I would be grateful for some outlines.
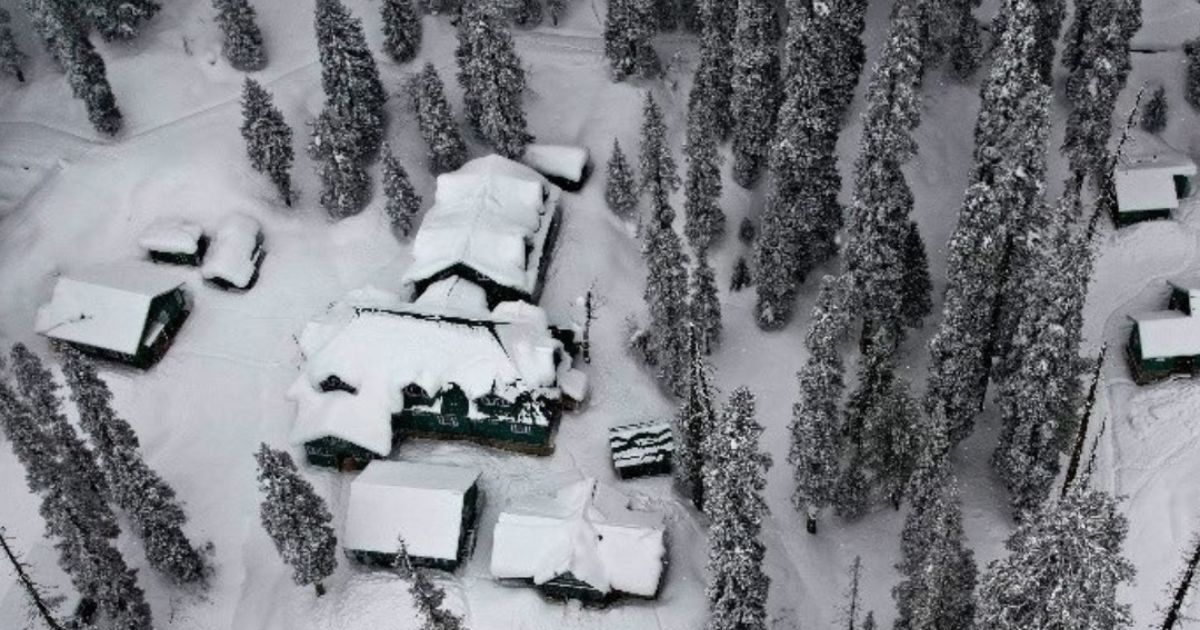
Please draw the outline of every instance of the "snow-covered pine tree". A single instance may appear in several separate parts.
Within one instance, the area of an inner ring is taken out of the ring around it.
[[[687,390],[682,404],[676,415],[674,428],[675,446],[673,457],[673,473],[676,484],[698,509],[704,510],[705,484],[704,470],[705,464],[705,437],[717,428],[716,392],[712,380],[712,370],[705,359],[701,338],[693,326],[688,335],[688,371]]]
[[[730,109],[732,90],[732,41],[735,28],[737,3],[726,0],[699,0],[698,17],[701,25],[700,46],[700,58],[688,100],[688,132],[697,124],[696,117],[700,117],[713,127],[718,141],[727,137],[733,125]]]
[[[558,27],[560,19],[564,16],[569,5],[569,0],[547,0],[547,11],[549,14],[553,25]]]
[[[775,119],[779,104],[780,63],[777,51],[778,29],[773,8],[768,0],[738,0],[737,23],[732,46],[733,56],[731,111],[734,126],[732,135],[733,179],[744,188],[752,188],[766,163],[770,144],[774,133]]]
[[[680,4],[680,0],[654,0],[656,21],[659,30],[664,32],[673,31],[679,26],[680,16],[679,12]]]
[[[974,9],[979,6],[981,0],[944,0],[943,4],[950,8],[951,14],[945,32],[950,35],[946,53],[949,59],[951,76],[960,81],[965,81],[975,73],[984,57],[981,29],[978,19],[974,15]]]
[[[367,44],[361,20],[352,16],[341,0],[317,0],[314,21],[319,57],[322,69],[322,84],[326,97],[325,112],[345,122],[351,135],[343,145],[357,162],[369,162],[375,158],[383,138],[386,94],[380,79],[377,64]]]
[[[982,104],[976,128],[974,163],[959,220],[950,241],[947,269],[948,283],[940,328],[930,343],[931,361],[926,406],[928,412],[942,414],[947,420],[951,439],[956,442],[969,435],[985,394],[994,353],[1014,331],[995,326],[994,314],[1004,310],[1002,289],[1013,284],[1004,276],[1016,237],[1040,214],[1045,172],[1045,152],[1048,135],[1049,88],[1039,77],[1035,51],[1036,12],[1030,0],[1006,0],[1001,10],[1008,16],[999,49],[982,90]]]
[[[709,615],[705,630],[763,630],[767,627],[766,606],[770,580],[764,570],[765,545],[760,539],[762,524],[769,510],[762,494],[766,486],[766,474],[771,464],[770,456],[761,451],[759,442],[763,429],[755,417],[755,397],[748,389],[741,387],[734,390],[720,415],[716,429],[707,436],[705,443],[705,512],[710,518],[707,595],[709,603]]]
[[[1184,92],[1185,100],[1195,108],[1200,109],[1200,38],[1195,38],[1185,43],[1184,48],[1187,64],[1185,88]]]
[[[396,562],[396,566],[400,567],[409,581],[409,593],[415,607],[423,622],[420,630],[465,630],[465,626],[461,617],[446,609],[444,605],[445,590],[435,583],[421,570],[413,566],[404,541],[400,539]]]
[[[650,77],[660,72],[660,62],[652,42],[657,26],[655,0],[609,0],[605,18],[604,31],[605,55],[609,61],[611,73],[614,80],[621,81],[635,75]]]
[[[419,50],[422,37],[422,27],[420,18],[413,6],[412,0],[383,0],[381,7],[381,15],[384,38],[384,50],[396,63],[405,63],[411,61]]]
[[[302,478],[289,453],[274,449],[263,443],[255,454],[258,470],[259,487],[263,495],[260,514],[263,527],[271,538],[283,561],[293,569],[293,582],[301,586],[313,584],[318,596],[324,595],[325,590],[322,583],[336,568],[336,539],[331,525],[332,517],[325,502],[308,481]]]
[[[830,78],[829,92],[831,124],[840,126],[850,105],[866,59],[865,48],[862,38],[866,23],[867,0],[828,0],[828,12],[821,18],[830,21],[828,37],[832,37],[833,45],[823,53],[822,63]]]
[[[650,357],[660,380],[668,390],[680,395],[686,386],[687,366],[686,329],[681,324],[689,319],[688,289],[689,285],[686,257],[682,250],[681,240],[669,221],[665,223],[653,222],[646,232],[643,253],[647,268],[647,281],[644,295],[650,315],[650,324],[647,331]],[[673,214],[668,205],[665,209],[656,207],[653,216],[664,216]]]
[[[213,0],[213,6],[217,13],[216,21],[223,33],[222,53],[234,69],[246,72],[261,70],[266,66],[267,58],[261,31],[257,23],[256,11],[248,0]]]
[[[846,601],[841,611],[841,618],[839,622],[844,630],[859,630],[858,621],[861,608],[861,593],[862,561],[860,556],[856,556],[851,565],[849,572],[850,582],[847,588],[845,596]]]
[[[509,17],[516,26],[523,28],[534,28],[541,24],[543,17],[543,9],[540,0],[506,0],[510,7],[509,12]]]
[[[1168,117],[1168,105],[1164,86],[1157,86],[1142,109],[1140,120],[1140,127],[1150,133],[1159,133],[1165,129]],[[0,43],[0,51],[2,51],[2,43]],[[0,58],[2,58],[2,52],[0,52]]]
[[[475,132],[501,155],[515,159],[521,156],[526,146],[534,138],[528,133],[522,99],[526,84],[525,73],[515,49],[512,37],[497,9],[483,0],[467,0],[458,28],[458,46],[455,52],[459,68],[458,81],[464,91],[464,107],[467,121]]]
[[[1133,565],[1123,557],[1121,549],[1129,526],[1113,498],[1103,492],[1089,489],[1081,482],[1057,503],[1049,503],[1019,526],[1006,542],[1007,556],[991,563],[980,581],[975,630],[1014,630],[1032,628],[1053,628],[1076,629],[1099,628],[1118,630],[1130,627],[1132,622],[1129,605],[1120,603],[1117,597],[1120,584],[1132,581],[1135,573]]]
[[[932,311],[932,282],[929,270],[925,243],[916,222],[910,220],[908,232],[904,242],[903,261],[904,277],[902,281],[902,317],[905,325],[911,328],[919,328],[924,320]]]
[[[14,77],[22,84],[25,80],[23,69],[27,56],[18,48],[10,26],[11,16],[7,10],[0,8],[0,74],[7,74]]]
[[[253,168],[266,175],[274,185],[287,206],[291,206],[293,196],[290,172],[294,161],[293,138],[292,128],[285,121],[282,113],[273,103],[272,95],[255,80],[247,77],[244,84],[241,106],[243,118],[241,130]]]
[[[610,210],[620,218],[627,220],[635,217],[637,213],[638,198],[635,188],[634,175],[618,140],[614,138],[612,151],[607,163],[607,177],[605,185],[605,200]]]
[[[1039,16],[1036,35],[1037,39],[1037,54],[1040,67],[1040,74],[1044,82],[1050,85],[1053,79],[1053,70],[1056,52],[1056,45],[1062,30],[1062,24],[1066,15],[1066,0],[1044,0],[1038,4]]]
[[[688,164],[684,187],[685,235],[694,252],[703,252],[724,232],[725,216],[720,206],[722,187],[720,168],[722,160],[720,152],[716,117],[712,115],[711,93],[693,90],[689,104],[689,115],[685,153]]]
[[[676,164],[667,141],[667,130],[661,110],[651,95],[647,92],[644,105],[640,141],[639,168],[640,175],[639,192],[649,192],[652,211],[649,221],[651,231],[662,227],[671,228],[675,215],[669,203],[669,195],[680,187]]]
[[[791,443],[788,461],[794,466],[796,487],[793,493],[793,506],[805,515],[807,532],[817,534],[817,517],[820,511],[834,504],[841,456],[839,408],[844,387],[844,368],[837,346],[848,329],[850,314],[847,310],[850,290],[847,276],[825,276],[814,307],[805,344],[811,355],[799,373],[799,398],[793,407],[793,417],[790,425]]]
[[[123,127],[123,117],[119,109],[107,78],[105,63],[87,38],[81,36],[69,46],[70,52],[64,57],[70,60],[67,66],[68,80],[76,97],[84,101],[89,120],[97,131],[111,136],[116,134]]]
[[[84,0],[81,4],[88,21],[101,35],[105,41],[130,40],[138,36],[140,25],[156,16],[161,7],[155,0]]]
[[[196,584],[204,587],[210,570],[200,551],[190,543],[182,528],[187,518],[172,488],[146,464],[140,452],[140,443],[132,427],[112,409],[112,394],[92,364],[75,350],[67,348],[63,353],[63,372],[79,414],[79,424],[94,446],[114,503],[128,514],[136,534],[141,538],[149,564],[179,584]]]
[[[1097,175],[1104,168],[1108,154],[1107,145],[1111,135],[1112,119],[1117,99],[1131,71],[1130,40],[1141,25],[1141,0],[1086,1],[1087,7],[1077,11],[1071,33],[1082,48],[1068,59],[1067,67],[1071,70],[1067,83],[1067,95],[1072,107],[1068,119],[1063,151],[1067,155],[1071,169],[1077,175]]]
[[[689,320],[693,323],[700,338],[704,352],[709,355],[715,350],[720,340],[722,330],[721,307],[714,270],[704,252],[700,251],[696,256],[696,264],[690,276],[689,305]]]
[[[1171,601],[1164,615],[1161,630],[1177,630],[1186,622],[1191,620],[1184,613],[1185,607],[1189,602],[1197,570],[1200,565],[1200,538],[1194,535],[1190,541],[1186,552],[1184,567],[1173,582]]]
[[[0,549],[8,560],[17,581],[25,595],[31,613],[31,619],[36,618],[50,630],[65,630],[63,624],[59,622],[55,610],[59,602],[47,594],[42,586],[33,579],[29,574],[30,565],[22,559],[15,550],[3,526],[0,526]]]
[[[738,292],[749,286],[753,283],[753,278],[749,268],[749,265],[744,256],[739,256],[735,262],[733,270],[731,273],[730,288],[731,292]]]
[[[409,92],[416,114],[421,134],[426,144],[430,170],[435,174],[456,170],[465,163],[467,156],[467,149],[445,94],[445,87],[433,63],[427,63],[419,74],[415,76],[409,86]]]
[[[332,218],[341,219],[360,213],[369,200],[371,183],[368,175],[360,160],[360,148],[355,143],[357,135],[352,126],[352,122],[334,113],[328,107],[312,125],[312,139],[308,147],[309,154],[315,162],[316,170],[322,184],[320,203]]]
[[[382,167],[383,188],[386,199],[385,212],[394,231],[405,237],[411,233],[422,202],[421,198],[415,191],[406,171],[392,151],[389,145],[385,142],[382,149],[383,156]]]

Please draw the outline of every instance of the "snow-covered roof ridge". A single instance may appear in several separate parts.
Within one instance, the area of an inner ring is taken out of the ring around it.
[[[1129,139],[1120,156],[1118,171],[1139,170],[1161,170],[1170,171],[1176,174],[1192,176],[1197,174],[1197,164],[1188,155],[1172,146],[1164,140],[1151,134],[1137,130],[1131,130]]]
[[[517,502],[501,513],[494,532],[491,572],[497,578],[531,579],[535,584],[542,584],[568,573],[603,593],[616,591],[650,598],[657,592],[662,575],[666,551],[663,518],[659,513],[635,511],[626,496],[591,477],[563,487],[554,494],[529,496]]]
[[[36,332],[58,339],[111,350],[130,355],[136,354],[146,330],[150,304],[154,298],[181,287],[185,283],[181,277],[156,265],[139,261],[122,261],[84,268],[64,274],[56,282],[49,301],[39,308],[35,322]]]

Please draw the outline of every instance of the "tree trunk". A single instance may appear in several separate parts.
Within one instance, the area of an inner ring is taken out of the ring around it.
[[[1161,626],[1162,630],[1175,630],[1178,624],[1183,620],[1182,609],[1193,580],[1197,566],[1200,562],[1200,536],[1193,540],[1193,548],[1184,570],[1181,574],[1179,583],[1174,593],[1170,607]]]

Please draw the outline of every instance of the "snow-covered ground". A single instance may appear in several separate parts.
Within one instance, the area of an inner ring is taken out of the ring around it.
[[[267,254],[258,284],[248,294],[228,294],[203,284],[195,270],[177,269],[195,296],[195,310],[166,358],[149,372],[107,369],[120,409],[138,431],[148,460],[186,500],[192,537],[216,545],[214,587],[202,597],[174,590],[147,567],[136,540],[121,540],[152,602],[157,627],[189,630],[415,628],[403,582],[389,573],[369,571],[342,561],[323,598],[294,585],[260,526],[252,452],[260,441],[284,446],[296,412],[283,395],[301,367],[294,335],[328,304],[366,283],[396,288],[407,264],[408,248],[391,237],[379,198],[361,215],[333,225],[319,208],[311,161],[299,151],[296,172],[301,199],[291,210],[276,202],[268,181],[250,169],[238,131],[241,76],[219,58],[219,38],[208,0],[172,0],[133,45],[101,46],[127,125],[116,141],[96,137],[65,82],[27,34],[19,42],[33,57],[26,85],[5,83],[0,98],[0,347],[19,341],[47,348],[32,332],[35,312],[59,271],[139,255],[136,236],[156,219],[180,216],[213,228],[228,212],[244,211],[265,224]],[[396,454],[402,459],[481,468],[486,502],[474,557],[457,575],[443,577],[453,603],[475,629],[645,628],[692,629],[703,621],[704,529],[696,513],[678,500],[664,478],[618,483],[608,462],[607,427],[670,415],[674,404],[621,347],[627,316],[640,312],[644,270],[631,227],[616,220],[602,204],[602,173],[579,194],[567,195],[564,228],[542,304],[558,322],[573,316],[575,300],[594,284],[601,301],[589,374],[595,388],[585,410],[565,416],[553,458],[534,458],[459,444],[407,443]],[[1094,431],[1103,422],[1096,481],[1122,495],[1132,525],[1126,551],[1138,568],[1137,584],[1124,592],[1140,628],[1152,622],[1187,538],[1200,524],[1200,384],[1181,380],[1138,389],[1129,379],[1122,358],[1126,314],[1161,305],[1167,275],[1200,270],[1200,203],[1191,203],[1176,220],[1104,232],[1087,317],[1087,353],[1111,344]],[[724,296],[725,338],[714,360],[723,392],[745,383],[756,392],[765,445],[776,459],[767,494],[772,513],[764,533],[773,585],[769,612],[780,628],[823,628],[837,618],[848,567],[856,554],[865,560],[865,605],[888,624],[902,514],[883,506],[853,525],[827,521],[818,537],[808,536],[790,505],[791,477],[785,458],[796,371],[806,359],[801,341],[814,290],[803,290],[796,320],[784,331],[764,334],[752,324],[752,291]],[[548,602],[530,590],[502,587],[489,578],[490,531],[508,500],[591,476],[618,486],[666,516],[672,553],[660,599],[623,603],[601,610]],[[671,33],[658,40],[669,78],[659,83],[615,84],[608,81],[599,37],[603,0],[575,0],[563,27],[517,32],[518,47],[529,73],[528,116],[538,141],[588,146],[600,168],[614,136],[635,153],[643,89],[650,89],[664,106],[675,147],[681,144],[685,101],[696,54],[693,38]],[[967,178],[978,83],[956,86],[936,71],[929,74],[919,156],[908,168],[937,291],[944,285],[945,244],[955,221]],[[301,143],[322,102],[309,3],[257,0],[271,64],[256,76],[271,90]],[[1138,54],[1120,118],[1143,82],[1165,83],[1173,107],[1166,139],[1194,156],[1200,155],[1200,120],[1182,100],[1182,41],[1199,31],[1200,9],[1191,0],[1153,0],[1137,45],[1162,52]],[[428,204],[433,192],[416,126],[401,90],[404,77],[428,60],[437,66],[460,113],[453,58],[454,30],[445,19],[427,18],[420,60],[400,67],[379,56],[389,100],[389,138]],[[976,434],[955,453],[970,542],[982,564],[999,556],[1010,526],[1004,494],[988,467],[995,422],[985,416]],[[12,451],[0,447],[0,521],[46,582],[65,585]],[[761,205],[761,191],[746,192],[727,180],[723,201],[731,229],[713,258],[723,290],[743,246],[732,234],[741,218]],[[328,499],[340,530],[350,485],[347,475],[307,468],[306,473]],[[7,573],[0,571],[0,628],[15,627],[24,610]],[[913,382],[923,381],[931,322],[905,346]],[[865,37],[873,54],[882,39],[890,2],[874,0]],[[377,1],[348,0],[378,50]],[[857,106],[841,145],[844,179],[858,140]],[[1061,141],[1063,104],[1059,84],[1054,147]],[[0,0],[15,13],[20,32],[26,23],[14,0]],[[1053,153],[1052,182],[1062,177],[1062,161]]]

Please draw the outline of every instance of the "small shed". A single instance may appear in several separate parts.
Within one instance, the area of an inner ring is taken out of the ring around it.
[[[661,513],[632,509],[629,497],[590,478],[570,484],[551,495],[536,495],[518,501],[501,513],[494,531],[490,569],[494,577],[505,582],[534,585],[548,596],[602,602],[624,595],[650,599],[658,596],[667,560],[665,525]]]
[[[1167,218],[1180,206],[1180,200],[1191,195],[1192,182],[1197,173],[1197,165],[1190,157],[1157,138],[1145,133],[1135,132],[1115,168],[1114,179],[1117,201],[1117,215],[1114,219],[1119,227],[1146,220]]]
[[[582,147],[561,145],[531,144],[526,149],[520,161],[545,176],[549,181],[565,191],[576,192],[583,188],[590,176],[592,167],[588,150]]]
[[[189,221],[166,219],[158,219],[141,232],[138,239],[138,244],[146,253],[150,260],[161,263],[194,266],[199,266],[202,262],[208,246],[208,239],[201,227]]]
[[[1167,310],[1143,313],[1130,316],[1133,325],[1126,349],[1126,353],[1131,373],[1138,384],[1145,384],[1176,374],[1196,374],[1200,369],[1200,276],[1183,276],[1167,280],[1170,291]]]
[[[37,332],[49,338],[68,343],[89,354],[143,368],[151,367],[166,352],[190,312],[190,299],[180,278],[169,271],[144,262],[124,262],[96,266],[63,275],[56,281],[50,300],[38,310],[35,325]]]
[[[260,222],[244,213],[236,212],[225,217],[216,231],[214,239],[201,269],[201,275],[212,284],[225,290],[246,291],[252,288],[257,281],[262,261],[265,255],[263,231]]]
[[[610,429],[609,442],[614,469],[622,480],[670,473],[675,449],[671,424],[666,422],[647,422],[614,427]]]
[[[370,566],[395,567],[398,539],[403,538],[412,561],[415,565],[453,571],[470,555],[475,539],[475,525],[480,499],[479,486],[480,470],[454,466],[388,461],[372,461],[351,484],[343,540],[346,556]]]

